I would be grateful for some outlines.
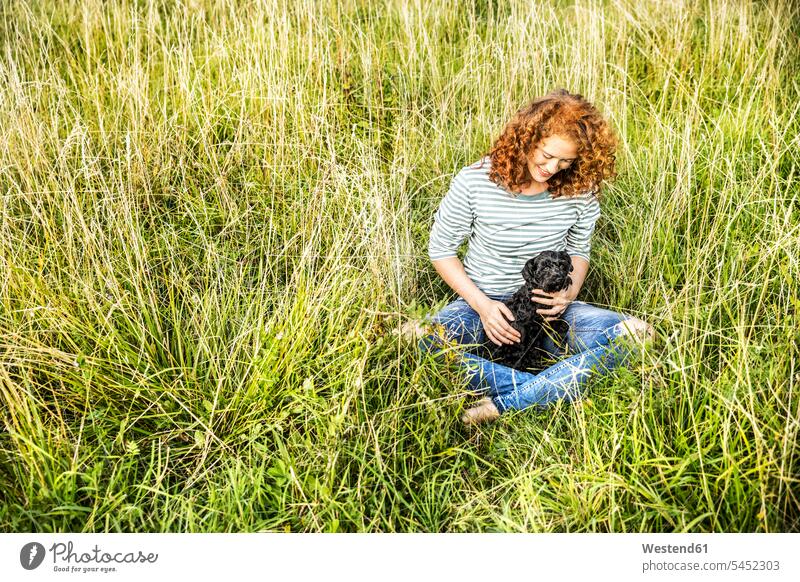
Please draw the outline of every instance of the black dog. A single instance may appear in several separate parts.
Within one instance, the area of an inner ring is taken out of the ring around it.
[[[519,343],[497,345],[487,339],[485,345],[493,361],[517,369],[526,370],[531,368],[542,369],[544,352],[541,348],[541,343],[548,333],[556,337],[563,337],[566,331],[564,320],[546,322],[540,314],[536,313],[537,308],[548,309],[550,306],[536,302],[532,296],[533,289],[540,289],[548,293],[560,291],[569,287],[572,282],[569,274],[573,269],[569,254],[565,251],[545,251],[528,260],[522,270],[522,275],[525,282],[505,303],[516,319],[509,323],[522,335]]]

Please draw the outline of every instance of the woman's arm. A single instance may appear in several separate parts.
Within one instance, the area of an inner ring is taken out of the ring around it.
[[[462,262],[456,257],[446,258],[432,261],[434,267],[444,281],[476,311],[482,302],[486,301],[488,298],[474,283],[465,272]]]
[[[570,301],[575,300],[577,297],[588,273],[589,261],[579,256],[572,256],[571,258],[573,270],[570,274],[572,282],[571,286],[567,290]]]
[[[506,305],[499,301],[492,300],[478,288],[465,272],[462,262],[456,256],[432,261],[434,267],[444,281],[478,313],[488,337],[497,345],[503,344],[518,343],[521,338],[520,333],[509,324],[507,320],[514,321],[514,316]]]
[[[483,327],[491,341],[498,345],[520,342],[521,336],[508,322],[506,318],[513,321],[514,317],[510,310],[501,302],[490,299],[476,286],[466,273],[461,262],[456,255],[457,248],[471,232],[475,215],[471,192],[463,170],[453,178],[450,189],[442,201],[435,215],[428,246],[428,253],[436,270],[445,282],[479,314]]]
[[[543,316],[545,320],[550,321],[556,319],[579,294],[588,272],[589,263],[588,259],[591,247],[591,237],[600,214],[600,205],[596,196],[590,195],[575,224],[569,229],[566,238],[566,250],[570,255],[573,268],[571,275],[572,283],[568,289],[556,293],[546,294],[539,290],[534,290],[536,295],[544,294],[544,298],[537,297],[536,301],[542,304],[549,305],[549,308],[537,309],[537,313]]]

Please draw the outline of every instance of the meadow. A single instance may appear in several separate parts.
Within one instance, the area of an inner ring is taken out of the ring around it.
[[[0,531],[230,532],[234,531],[415,532],[768,532],[800,530],[800,176],[800,7],[794,2],[610,0],[542,1],[6,0],[0,11]],[[637,315],[655,326],[658,338],[627,366],[593,382],[580,403],[509,414],[475,433],[464,429],[458,415],[473,402],[459,377],[395,333],[399,326],[445,304],[453,295],[435,272],[425,252],[433,214],[456,172],[484,154],[512,114],[526,102],[560,86],[596,102],[620,136],[616,179],[606,187],[582,300]]]

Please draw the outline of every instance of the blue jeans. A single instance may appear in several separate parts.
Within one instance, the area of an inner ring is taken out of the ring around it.
[[[427,318],[428,322],[441,325],[440,332],[426,336],[420,340],[419,349],[441,357],[447,343],[459,344],[453,352],[457,364],[466,374],[470,389],[475,392],[487,392],[500,412],[523,409],[535,405],[545,407],[560,399],[574,400],[579,397],[589,378],[606,372],[623,363],[631,352],[632,343],[619,337],[627,332],[622,324],[629,316],[576,301],[572,302],[560,316],[567,323],[568,331],[563,341],[556,343],[551,337],[545,340],[543,347],[552,357],[562,359],[536,375],[495,363],[483,357],[488,355],[482,347],[487,338],[479,316],[461,297],[434,315]],[[492,299],[503,301],[512,295],[488,295]],[[448,341],[443,341],[442,332]]]

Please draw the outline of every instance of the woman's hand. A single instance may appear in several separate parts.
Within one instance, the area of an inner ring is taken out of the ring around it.
[[[514,316],[507,306],[501,302],[487,298],[478,307],[477,311],[479,315],[485,331],[490,340],[497,345],[519,343],[521,339],[520,333],[512,327],[508,320],[514,321]]]
[[[547,293],[540,289],[534,289],[532,295],[532,300],[538,303],[550,306],[549,308],[541,308],[537,309],[537,313],[543,316],[545,321],[552,321],[558,318],[575,298],[572,292],[572,285],[565,290],[552,293]]]

